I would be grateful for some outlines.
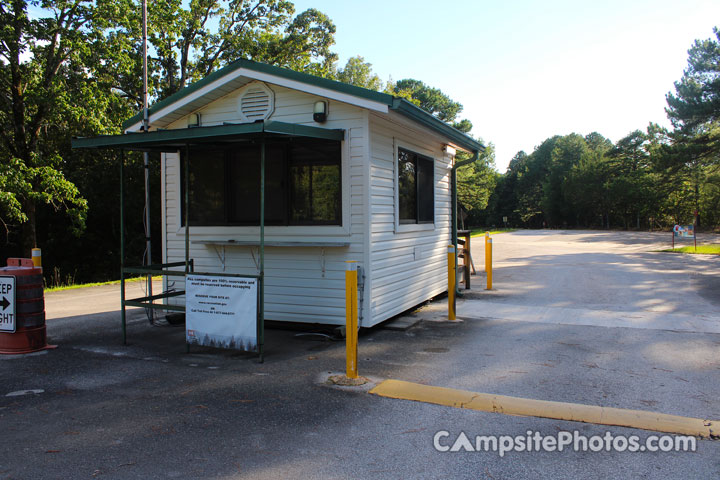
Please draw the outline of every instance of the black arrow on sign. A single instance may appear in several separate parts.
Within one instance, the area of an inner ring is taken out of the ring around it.
[[[3,308],[3,311],[8,307],[11,303],[12,302],[8,301],[6,297],[3,297],[1,304]]]

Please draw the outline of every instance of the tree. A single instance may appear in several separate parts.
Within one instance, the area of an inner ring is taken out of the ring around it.
[[[394,83],[390,83],[387,87],[386,92],[404,98],[415,104],[424,110],[434,115],[443,121],[450,124],[455,128],[465,133],[469,133],[472,129],[472,123],[467,119],[456,121],[457,117],[463,108],[461,104],[453,100],[439,89],[428,86],[424,83],[418,80],[412,79],[404,79]]]
[[[573,205],[565,201],[563,188],[570,170],[582,160],[590,151],[584,138],[574,133],[557,139],[550,156],[548,175],[543,183],[543,194],[542,203],[543,211],[547,217],[549,224],[559,226],[575,221]]]
[[[344,68],[338,70],[337,77],[339,81],[360,87],[378,91],[382,88],[382,82],[378,75],[374,74],[372,70],[372,65],[364,60],[363,56],[356,56],[348,59]]]
[[[688,51],[688,65],[681,80],[675,83],[676,94],[669,93],[666,98],[668,105],[666,112],[676,130],[672,133],[673,143],[672,151],[665,149],[665,159],[675,163],[674,170],[686,172],[694,183],[695,211],[699,209],[701,185],[705,171],[711,166],[720,164],[720,31],[717,27],[713,29],[716,39],[696,40],[694,44]]]
[[[57,127],[65,124],[65,119],[81,117],[84,105],[75,93],[87,93],[92,87],[81,88],[85,79],[83,60],[91,53],[89,49],[96,37],[93,28],[93,3],[86,0],[44,2],[40,5],[49,13],[45,18],[29,18],[25,1],[14,0],[0,3],[0,108],[0,136],[2,140],[0,176],[0,217],[7,228],[9,223],[21,223],[23,227],[22,242],[23,252],[27,255],[36,243],[36,215],[38,203],[67,211],[77,231],[82,229],[88,205],[75,186],[66,179],[62,171],[64,159],[58,155],[55,146]]]
[[[495,156],[493,144],[488,144],[485,150],[479,155],[478,160],[471,164],[457,170],[457,195],[458,201],[470,215],[469,219],[470,223],[478,224],[482,222],[478,216],[488,205],[489,198],[495,187],[497,179],[494,160]],[[458,152],[456,161],[462,161],[470,157],[468,153]]]
[[[46,205],[66,213],[75,232],[83,230],[88,210],[87,195],[93,196],[92,186],[81,193],[69,178],[80,179],[87,187],[86,174],[75,175],[73,161],[83,155],[69,150],[70,137],[118,133],[121,121],[138,111],[142,104],[142,57],[138,55],[141,39],[139,2],[135,0],[41,0],[38,18],[28,16],[28,3],[21,0],[0,0],[0,220],[8,229],[19,224],[21,228],[22,254],[28,255],[37,241],[37,209]],[[191,0],[186,9],[180,0],[149,2],[149,78],[152,98],[161,99],[238,58],[250,58],[319,75],[331,76],[336,55],[329,50],[334,42],[335,27],[327,16],[312,8],[295,16],[292,2],[277,0]],[[112,162],[110,155],[96,156],[99,172],[107,171],[104,161]],[[93,168],[83,163],[83,172]]]
[[[669,93],[666,98],[668,105],[666,112],[676,128],[694,129],[703,125],[720,121],[720,30],[715,26],[714,31],[716,39],[696,40],[694,44],[688,51],[688,65],[681,80],[675,83],[676,94]]]
[[[605,220],[609,218],[611,207],[611,193],[609,189],[610,167],[603,156],[594,150],[582,156],[578,163],[573,166],[568,173],[563,188],[564,198],[567,203],[571,205],[577,216],[578,225],[592,226],[596,224],[605,227]]]
[[[613,148],[613,143],[598,132],[593,132],[585,136],[585,141],[589,149],[600,154],[604,154]]]
[[[428,112],[436,116],[441,120],[448,123],[453,122],[462,109],[462,105],[454,101],[440,90],[435,88],[430,87],[418,80],[412,79],[404,79],[398,81],[394,87],[395,93],[401,96],[408,96],[412,99],[418,101],[417,105]]]
[[[543,185],[549,172],[554,147],[560,136],[554,136],[543,141],[529,156],[520,158],[516,157],[519,161],[517,168],[517,212],[522,222],[531,226],[540,227],[545,219],[542,205],[543,193]]]
[[[149,3],[149,41],[156,53],[151,59],[154,73],[153,78],[158,98],[162,99],[184,88],[189,82],[198,80],[233,61],[244,58],[325,77],[331,76],[337,55],[329,50],[334,43],[335,26],[326,15],[315,9],[309,9],[294,17],[294,4],[285,0],[192,0],[186,8],[181,0],[167,0]],[[133,25],[126,25],[125,29],[132,30]]]
[[[667,182],[662,182],[654,168],[653,159],[651,155],[653,126],[651,125],[646,132],[635,130],[618,141],[615,145],[607,154],[607,164],[609,168],[608,188],[612,201],[612,208],[617,217],[621,219],[625,228],[630,228],[634,218],[635,228],[641,228],[644,219],[657,218],[662,209],[663,199],[670,193],[667,189]]]

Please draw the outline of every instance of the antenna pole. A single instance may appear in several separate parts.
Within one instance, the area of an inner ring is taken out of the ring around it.
[[[147,48],[147,0],[142,0],[142,32],[143,78],[143,124],[142,129],[146,134],[149,130],[148,91],[148,71]],[[145,191],[145,225],[146,247],[145,265],[152,265],[150,209],[150,186],[149,153],[144,151],[143,156],[144,169]],[[148,274],[147,281],[147,288],[148,296],[152,297],[152,276]],[[150,309],[148,314],[154,314]]]

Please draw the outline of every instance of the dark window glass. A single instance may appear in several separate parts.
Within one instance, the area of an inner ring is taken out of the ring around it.
[[[398,154],[399,163],[398,164],[399,206],[400,223],[415,223],[417,220],[417,184],[416,157],[408,151],[399,149]]]
[[[190,155],[193,161],[190,165],[190,206],[189,213],[191,225],[211,225],[224,222],[225,218],[225,190],[224,186],[225,176],[225,154],[223,150],[213,149],[205,149],[198,151],[192,150]],[[181,189],[184,196],[184,182]]]
[[[228,221],[232,224],[258,225],[260,216],[260,196],[259,192],[260,178],[260,145],[249,145],[236,147],[228,151],[228,192],[230,196],[228,204]],[[266,146],[265,195],[265,220],[268,225],[278,225],[285,224],[287,219],[286,205],[285,178],[285,150],[282,145],[270,144]]]
[[[400,223],[434,223],[434,160],[404,149],[398,149],[398,187],[399,217]]]
[[[418,223],[432,223],[434,220],[434,164],[432,160],[426,159],[419,157],[418,162]]]
[[[265,195],[265,221],[266,225],[341,224],[341,142],[315,139],[292,139],[294,140],[266,144]],[[190,225],[258,225],[260,216],[260,144],[236,144],[223,149],[208,147],[190,149]],[[181,163],[181,178],[184,192],[184,159]]]
[[[340,189],[341,185],[340,166],[337,160],[340,156],[339,144],[335,142],[331,143],[322,143],[302,141],[296,141],[291,145],[290,152],[290,217],[291,223],[298,224],[310,223],[319,224],[339,224],[341,216],[341,200]]]

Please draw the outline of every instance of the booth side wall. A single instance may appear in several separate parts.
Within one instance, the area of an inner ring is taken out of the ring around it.
[[[442,140],[392,113],[388,115],[370,114],[371,188],[371,225],[370,242],[371,310],[373,320],[378,322],[403,312],[447,290],[447,246],[451,240],[451,210],[450,167],[452,158],[442,152]],[[404,148],[434,159],[434,190],[435,212],[434,224],[407,225],[399,223],[397,189],[397,147]]]

